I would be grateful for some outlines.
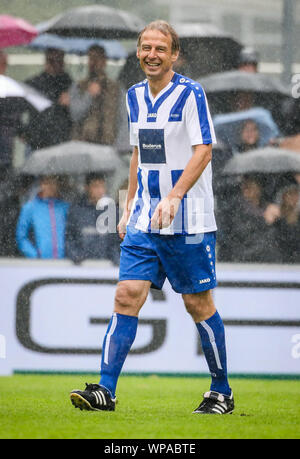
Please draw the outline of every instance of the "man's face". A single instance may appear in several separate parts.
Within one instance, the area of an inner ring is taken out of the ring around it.
[[[257,126],[256,123],[252,122],[253,121],[249,121],[245,123],[245,124],[242,131],[242,141],[248,145],[252,145],[256,144],[259,139],[259,131]]]
[[[137,56],[140,61],[141,68],[145,73],[148,79],[157,80],[162,79],[166,73],[168,73],[171,69],[178,56],[178,52],[172,52],[172,39],[170,35],[165,35],[158,30],[146,30],[141,37],[140,45],[137,50]]]
[[[106,65],[106,59],[105,55],[101,55],[101,54],[94,50],[90,50],[88,53],[88,61],[89,73],[92,74],[99,74],[104,72]]]
[[[87,189],[88,197],[91,202],[96,204],[105,194],[106,192],[106,185],[104,180],[103,180],[96,179],[91,181],[87,187]]]
[[[41,179],[40,185],[41,193],[44,198],[56,198],[58,195],[58,182],[56,178],[49,177],[45,177]]]
[[[64,69],[64,52],[63,52],[59,50],[48,51],[46,58],[46,66],[48,73],[52,74],[53,75],[58,75],[62,73],[63,73]]]
[[[258,183],[255,180],[247,179],[242,182],[242,191],[243,195],[246,200],[251,201],[260,200],[261,194],[261,188]]]

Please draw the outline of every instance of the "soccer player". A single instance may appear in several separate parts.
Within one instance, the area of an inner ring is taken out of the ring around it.
[[[116,401],[116,386],[124,362],[134,341],[138,324],[138,315],[146,299],[151,286],[160,289],[167,277],[175,291],[182,295],[184,305],[196,324],[212,380],[210,388],[194,413],[213,414],[230,414],[234,408],[233,394],[228,382],[224,328],[222,320],[215,307],[211,291],[216,286],[215,265],[215,251],[216,229],[213,205],[211,157],[215,135],[205,94],[199,83],[174,72],[172,68],[179,55],[179,40],[175,31],[167,22],[159,20],[148,24],[139,35],[137,46],[137,56],[147,79],[129,88],[127,95],[127,102],[130,131],[130,139],[133,149],[129,173],[129,182],[126,206],[117,229],[122,237],[119,282],[116,290],[114,311],[104,339],[101,366],[101,378],[98,384],[88,384],[83,391],[75,390],[69,395],[74,406],[88,410],[114,410]]]

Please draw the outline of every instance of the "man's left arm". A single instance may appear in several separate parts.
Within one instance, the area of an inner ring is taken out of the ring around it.
[[[179,208],[181,201],[185,195],[197,181],[208,164],[211,160],[212,156],[212,144],[198,144],[193,147],[194,154],[187,164],[179,179],[167,197],[163,199],[158,205],[151,220],[151,227],[154,229],[160,229],[168,227],[172,222]]]

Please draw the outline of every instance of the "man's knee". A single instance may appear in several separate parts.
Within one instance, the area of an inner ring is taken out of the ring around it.
[[[198,322],[207,319],[213,315],[216,309],[215,308],[212,296],[210,290],[202,292],[193,294],[186,294],[182,295],[183,299],[187,312],[191,315],[195,322]]]
[[[131,315],[137,315],[140,309],[144,303],[147,297],[148,292],[150,287],[146,281],[132,280],[128,281],[121,281],[118,285],[116,290],[115,299],[115,312]]]

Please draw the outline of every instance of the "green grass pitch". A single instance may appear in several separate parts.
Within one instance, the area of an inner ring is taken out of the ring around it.
[[[230,381],[235,396],[236,408],[233,414],[224,416],[212,415],[196,415],[192,413],[202,399],[202,394],[209,388],[210,378],[149,376],[120,376],[117,393],[118,401],[116,412],[93,412],[81,411],[73,407],[69,399],[69,392],[76,388],[82,389],[85,382],[99,382],[96,375],[27,375],[17,374],[12,376],[0,377],[0,439],[7,439],[300,439],[300,381],[285,379],[255,379],[233,378]]]

